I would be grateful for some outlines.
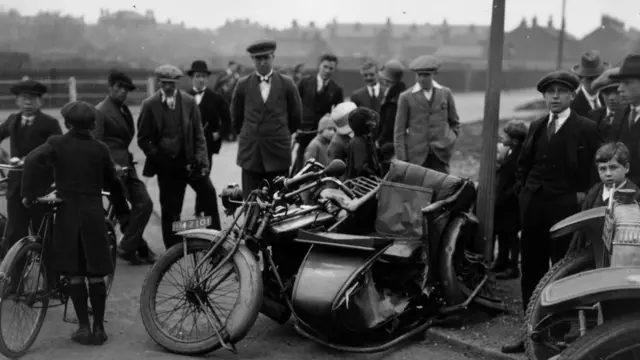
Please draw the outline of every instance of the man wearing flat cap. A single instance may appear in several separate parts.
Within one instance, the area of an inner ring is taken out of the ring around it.
[[[616,112],[608,134],[607,140],[613,142],[623,142],[629,150],[630,154],[630,170],[627,176],[634,184],[640,184],[640,74],[640,54],[630,54],[624,60],[618,73],[610,76],[612,80],[620,83],[618,90],[622,99],[624,99],[624,105],[618,108]]]
[[[460,124],[452,93],[449,88],[434,83],[433,79],[441,64],[440,60],[432,56],[424,55],[413,60],[409,66],[416,74],[417,81],[415,85],[401,94],[398,100],[398,107],[394,127],[394,136],[395,152],[397,159],[426,167],[444,173],[449,173],[449,164],[460,129]]]
[[[139,178],[133,162],[133,156],[129,148],[135,136],[135,124],[130,110],[126,103],[128,93],[137,89],[130,77],[122,72],[114,69],[108,76],[108,95],[96,107],[98,112],[94,134],[95,138],[104,142],[107,146],[119,172],[123,167],[128,169],[123,175],[122,181],[126,188],[127,199],[131,204],[131,210],[120,223],[123,235],[118,247],[118,256],[133,265],[139,265],[143,263],[155,263],[156,257],[142,236],[153,210],[153,204],[145,185]]]
[[[208,69],[206,62],[202,60],[197,60],[192,63],[191,67],[186,73],[191,79],[193,87],[186,92],[194,97],[199,108],[203,125],[204,134],[207,145],[207,155],[210,162],[209,172],[213,165],[213,155],[218,154],[221,148],[223,138],[228,137],[230,126],[230,116],[229,105],[222,96],[216,93],[207,86],[209,77],[211,73]],[[204,202],[209,200],[200,196],[196,197],[195,210],[196,215],[202,214],[204,207]]]
[[[580,84],[579,78],[574,74],[564,69],[550,73],[542,78],[537,85],[537,89],[544,97],[549,113],[531,123],[517,166],[516,181],[522,227],[521,244],[521,286],[523,307],[526,312],[529,300],[538,283],[549,269],[549,262],[555,263],[564,257],[571,240],[571,235],[552,240],[549,235],[550,228],[559,221],[578,212],[586,193],[597,180],[594,156],[602,141],[594,122],[570,109],[570,105]],[[502,352],[511,353],[524,351],[523,340],[504,347]]]
[[[604,101],[604,106],[593,110],[589,114],[589,118],[596,122],[599,131],[602,137],[606,139],[608,136],[608,132],[615,116],[616,111],[621,106],[620,97],[618,90],[620,84],[619,81],[614,80],[610,77],[619,74],[620,67],[616,67],[607,70],[594,81],[591,86],[594,91],[598,92]]]
[[[588,117],[591,111],[600,108],[604,105],[604,98],[592,87],[592,83],[610,66],[607,62],[603,62],[599,52],[595,50],[591,50],[582,54],[580,64],[575,65],[571,70],[580,78],[580,86],[574,99],[571,104],[571,109],[581,116]]]
[[[394,135],[395,119],[397,111],[399,98],[400,94],[406,90],[406,84],[402,81],[404,74],[404,66],[397,60],[389,60],[383,67],[379,74],[379,76],[385,88],[380,107],[380,120],[378,124],[377,135],[376,141],[380,149],[386,144],[393,144],[394,140]]]
[[[42,104],[41,97],[47,92],[47,87],[39,82],[32,80],[24,80],[11,87],[11,91],[16,97],[16,101],[19,111],[9,116],[7,120],[0,125],[0,143],[8,137],[10,141],[10,157],[22,159],[34,149],[46,142],[49,137],[62,133],[58,120],[40,111]],[[27,236],[30,222],[37,226],[43,214],[37,209],[28,209],[22,205],[21,190],[21,172],[9,172],[6,197],[7,205],[8,221],[4,241],[2,245],[2,255],[8,251],[13,244],[22,237]]]
[[[287,175],[291,162],[291,134],[297,130],[302,116],[302,108],[300,96],[291,78],[273,71],[274,52],[277,44],[272,41],[260,41],[250,45],[247,49],[254,63],[256,71],[240,79],[234,91],[231,104],[231,116],[235,130],[238,134],[238,144],[237,163],[242,169],[242,186],[245,194],[260,187],[264,180],[271,182],[277,176]]]
[[[161,209],[163,241],[167,249],[181,241],[180,237],[172,232],[172,222],[180,220],[187,183],[193,188],[197,196],[203,196],[210,200],[205,203],[204,214],[212,218],[211,229],[220,229],[220,221],[218,211],[216,191],[209,177],[209,163],[201,116],[195,99],[190,95],[178,89],[176,83],[182,76],[182,71],[171,65],[163,65],[154,70],[161,89],[142,102],[141,110],[138,120],[138,144],[147,157],[143,170],[143,176],[151,177],[157,175]]]

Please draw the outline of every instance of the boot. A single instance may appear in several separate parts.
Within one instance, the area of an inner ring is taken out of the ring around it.
[[[94,345],[102,345],[107,341],[108,337],[104,328],[104,318],[106,306],[107,290],[104,282],[98,282],[89,284],[89,292],[91,304],[93,311],[93,332],[91,342]]]
[[[71,335],[71,340],[82,345],[90,345],[92,336],[90,328],[88,305],[87,301],[88,297],[86,284],[83,282],[78,284],[71,284],[68,286],[69,296],[73,304],[79,324],[79,328]]]

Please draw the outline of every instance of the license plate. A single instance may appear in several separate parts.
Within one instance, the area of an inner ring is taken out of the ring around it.
[[[177,221],[172,223],[172,230],[175,232],[179,232],[192,229],[201,228],[206,228],[212,224],[212,216],[202,217],[193,219]]]

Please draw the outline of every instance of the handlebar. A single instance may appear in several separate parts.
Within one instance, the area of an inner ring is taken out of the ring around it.
[[[470,184],[465,181],[461,187],[454,194],[443,200],[437,201],[422,208],[421,212],[424,215],[432,213],[446,206],[450,205],[456,201],[463,191]]]

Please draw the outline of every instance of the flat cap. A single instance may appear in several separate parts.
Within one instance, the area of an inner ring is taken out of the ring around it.
[[[108,82],[110,85],[117,84],[129,91],[132,91],[136,89],[136,87],[133,82],[131,78],[122,72],[114,69],[109,72],[108,78]]]
[[[97,115],[97,111],[93,105],[83,101],[76,101],[67,103],[60,112],[64,119],[74,127],[82,129],[88,129],[92,127],[95,121]]]
[[[442,64],[441,60],[434,56],[428,55],[424,55],[415,59],[409,64],[409,68],[413,71],[417,73],[429,73],[436,72]]]
[[[178,68],[172,65],[166,64],[160,66],[156,68],[154,73],[158,80],[166,82],[177,82],[183,75],[182,71]]]
[[[23,80],[12,86],[10,90],[14,95],[28,94],[40,97],[48,91],[47,87],[43,84],[37,81],[29,79],[30,80]]]
[[[393,81],[398,81],[402,79],[404,75],[405,68],[401,62],[397,60],[390,60],[386,63],[385,63],[379,74],[380,77],[386,80]]]
[[[539,81],[537,85],[537,89],[540,93],[544,93],[548,87],[552,84],[558,84],[562,85],[566,87],[571,91],[576,91],[580,84],[580,80],[577,75],[573,73],[566,70],[558,70],[550,73],[546,75]]]
[[[256,56],[265,55],[273,53],[276,49],[277,45],[275,41],[269,40],[261,40],[253,43],[246,48],[247,52],[252,56]]]
[[[594,91],[599,91],[604,90],[610,88],[617,88],[620,84],[620,80],[611,78],[618,75],[620,70],[621,69],[618,67],[608,69],[604,72],[595,80],[593,82],[591,86]]]

